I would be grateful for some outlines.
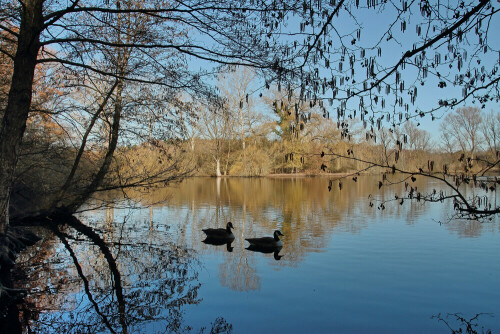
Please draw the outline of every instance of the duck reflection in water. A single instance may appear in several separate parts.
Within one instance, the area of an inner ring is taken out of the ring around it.
[[[274,259],[278,261],[283,257],[283,255],[279,255],[280,250],[281,252],[282,246],[260,246],[253,244],[249,244],[251,245],[245,249],[256,252],[264,253],[266,254],[273,253]]]
[[[205,240],[202,241],[203,243],[216,246],[225,245],[226,245],[226,249],[228,252],[232,252],[233,251],[233,247],[231,245],[235,238],[231,239],[216,238],[208,236]]]

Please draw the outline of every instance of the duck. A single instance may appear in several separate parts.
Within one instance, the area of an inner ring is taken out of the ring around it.
[[[252,245],[260,247],[265,247],[272,248],[281,247],[283,246],[283,242],[279,239],[279,236],[285,236],[279,230],[275,230],[272,237],[250,238],[244,239],[246,240]]]
[[[233,225],[230,221],[226,224],[226,228],[213,228],[203,229],[202,231],[206,234],[207,238],[216,239],[234,239],[234,236],[231,230],[232,229],[234,229]]]

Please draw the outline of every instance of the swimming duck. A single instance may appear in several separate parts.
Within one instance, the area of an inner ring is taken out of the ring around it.
[[[231,222],[228,222],[225,229],[223,228],[219,228],[215,229],[211,228],[201,230],[207,235],[207,238],[228,239],[234,239],[234,236],[231,230],[231,229],[235,229],[234,228]]]
[[[284,236],[279,230],[275,230],[272,237],[250,238],[244,240],[246,240],[252,245],[258,246],[261,247],[281,247],[283,246],[283,242],[279,239],[279,236]]]

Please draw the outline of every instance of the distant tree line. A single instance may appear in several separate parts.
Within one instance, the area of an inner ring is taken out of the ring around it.
[[[333,152],[364,157],[367,161],[382,162],[390,164],[398,162],[401,167],[417,170],[427,164],[428,159],[434,161],[436,170],[442,170],[445,165],[451,170],[457,163],[456,156],[463,154],[495,160],[500,148],[500,114],[497,110],[486,111],[478,107],[461,107],[445,115],[440,124],[440,132],[433,136],[418,123],[409,119],[400,126],[389,127],[381,124],[377,127],[369,126],[356,117],[341,121],[325,117],[323,110],[308,103],[299,103],[299,97],[281,93],[275,87],[259,97],[248,96],[254,78],[247,69],[234,68],[220,76],[223,92],[217,106],[211,106],[208,101],[197,100],[196,107],[197,120],[183,125],[188,135],[184,139],[184,147],[194,156],[197,163],[195,174],[214,176],[228,175],[237,176],[260,176],[272,174],[304,174],[350,173],[359,171],[368,166],[362,162],[336,158],[328,162],[315,154],[322,152]],[[187,103],[181,113],[192,113],[193,103]],[[241,87],[242,77],[247,77],[245,87]]]

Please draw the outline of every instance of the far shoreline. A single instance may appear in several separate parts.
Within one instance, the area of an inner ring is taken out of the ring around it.
[[[319,177],[343,177],[353,175],[375,175],[379,173],[370,174],[368,173],[363,173],[359,174],[356,172],[352,172],[350,173],[327,173],[317,174],[299,173],[291,174],[283,173],[260,175],[222,175],[218,176],[214,175],[198,175],[188,176],[185,178],[198,177],[203,177],[218,178],[216,177],[225,178],[296,178]]]

